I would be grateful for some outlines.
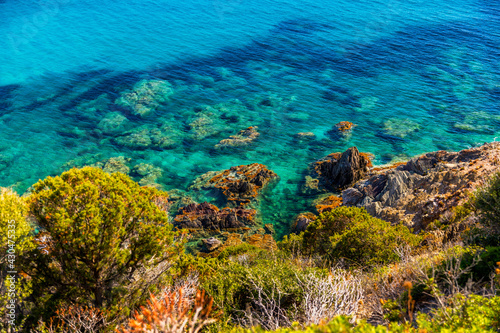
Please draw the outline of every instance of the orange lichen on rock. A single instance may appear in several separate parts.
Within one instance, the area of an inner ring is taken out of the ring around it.
[[[212,230],[235,229],[239,229],[244,228],[248,225],[253,225],[255,219],[256,211],[252,209],[232,208],[225,208],[220,210],[215,206],[206,202],[199,204],[191,204],[181,209],[179,213],[174,220],[174,226],[183,229],[205,229]]]
[[[340,206],[342,203],[342,198],[334,195],[331,195],[326,198],[322,199],[318,202],[317,202],[315,206],[316,210],[320,213],[331,211],[336,208]]]
[[[373,160],[375,156],[373,154],[369,153],[359,152],[360,156],[368,162],[366,166],[370,168],[373,167],[372,160]]]
[[[373,168],[371,171],[376,172],[384,171],[392,169],[395,169],[401,165],[404,165],[408,162],[398,162],[385,166],[381,166]]]
[[[231,206],[244,206],[255,200],[260,191],[274,179],[278,179],[278,175],[262,164],[254,163],[249,165],[243,165],[231,167],[230,169],[219,172],[210,172],[197,178],[195,182],[194,188],[215,188],[220,190]]]
[[[251,236],[245,241],[249,244],[257,247],[263,249],[270,251],[274,251],[277,250],[277,246],[275,241],[271,235],[267,234],[261,235],[263,234],[255,234]]]
[[[337,129],[341,132],[345,132],[350,130],[357,125],[355,125],[351,122],[347,121],[341,121],[335,125]]]

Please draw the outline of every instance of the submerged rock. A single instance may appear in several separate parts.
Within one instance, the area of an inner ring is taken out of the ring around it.
[[[153,112],[163,103],[167,102],[169,98],[174,92],[172,86],[169,82],[161,80],[142,80],[135,84],[132,91],[124,92],[121,95],[115,102],[115,104],[125,108],[135,115],[143,117]]]
[[[413,121],[408,119],[391,118],[384,122],[384,133],[390,136],[396,137],[402,139],[408,135],[420,129],[420,125]]]
[[[305,176],[305,179],[301,187],[301,193],[305,195],[312,195],[316,194],[321,193],[319,181],[319,179],[311,177],[312,176]]]
[[[97,128],[103,132],[101,133],[108,134],[115,134],[124,132],[127,124],[129,120],[119,112],[110,112],[98,123]]]
[[[312,132],[300,132],[296,134],[295,133],[294,138],[299,140],[302,141],[308,140],[312,140],[316,138],[316,135]]]
[[[179,213],[174,220],[174,224],[177,228],[198,229],[218,230],[229,229],[237,229],[246,227],[248,225],[253,225],[256,213],[256,211],[252,209],[232,208],[225,208],[220,211],[217,207],[206,202],[199,204],[191,204],[181,209]]]
[[[170,213],[171,211],[174,216],[171,217],[175,217],[180,210],[182,208],[187,206],[191,204],[196,204],[198,203],[185,192],[185,191],[177,189],[173,189],[168,191],[167,190],[169,205],[169,211]]]
[[[343,191],[342,196],[345,205],[365,207],[369,213],[375,216],[394,223],[402,222],[418,231],[439,218],[446,212],[468,199],[467,193],[472,191],[493,173],[498,170],[500,163],[500,143],[494,142],[475,148],[454,152],[440,151],[424,154],[394,168],[385,168],[373,172],[368,179],[359,182],[352,187]]]
[[[130,171],[130,169],[129,165],[131,160],[130,158],[126,158],[123,156],[119,156],[117,157],[113,157],[103,161],[101,161],[91,165],[89,166],[101,168],[104,172],[108,173],[112,173],[119,172],[128,175]]]
[[[162,169],[158,167],[153,166],[152,164],[141,163],[134,166],[132,170],[132,174],[140,177],[139,184],[142,186],[149,186],[158,188],[162,187],[157,183],[158,178],[162,177]]]
[[[194,182],[190,189],[205,189],[214,188],[219,190],[226,199],[230,206],[243,206],[255,201],[260,191],[268,185],[271,181],[279,178],[277,174],[270,170],[266,166],[256,163],[248,165],[243,165],[231,167],[230,169],[217,172],[212,171],[198,177]]]
[[[229,148],[246,146],[257,139],[259,137],[260,133],[257,132],[258,126],[251,126],[244,130],[241,130],[238,134],[230,136],[228,139],[221,140],[215,147],[217,149]]]
[[[182,141],[182,137],[178,129],[168,125],[164,125],[160,127],[143,126],[128,132],[121,136],[113,138],[113,142],[118,145],[133,149],[171,149],[176,147]]]
[[[356,182],[364,177],[372,165],[370,160],[371,154],[360,153],[356,147],[351,147],[343,153],[333,153],[313,164],[313,174],[319,181],[320,186],[330,191],[336,191],[351,186]]]
[[[500,123],[500,116],[491,114],[487,112],[482,111],[478,111],[472,112],[470,110],[466,110],[464,119],[460,122],[455,123],[453,127],[456,129],[463,131],[479,133],[484,134],[494,134]]]
[[[103,94],[99,96],[94,100],[87,100],[82,102],[76,107],[76,111],[80,117],[85,117],[94,118],[100,114],[105,113],[109,111],[109,105],[112,103],[107,94]]]

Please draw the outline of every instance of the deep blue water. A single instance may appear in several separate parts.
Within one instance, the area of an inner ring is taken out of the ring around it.
[[[375,164],[381,164],[440,149],[458,150],[489,141],[500,135],[500,2],[484,0],[359,0],[320,1],[316,0],[169,0],[114,0],[50,0],[39,2],[3,0],[0,6],[0,186],[14,186],[21,193],[40,178],[60,173],[71,165],[82,165],[115,156],[131,157],[131,164],[148,163],[163,170],[159,181],[166,189],[187,189],[194,177],[210,170],[220,170],[235,165],[259,162],[267,165],[281,177],[279,184],[264,198],[263,213],[266,222],[273,222],[282,233],[296,212],[308,210],[307,200],[296,193],[309,162],[353,145],[375,155]],[[174,94],[146,117],[135,116],[114,102],[141,80],[162,80],[170,83]],[[167,148],[150,145],[138,147],[118,143],[128,131],[160,129],[163,125],[174,143]],[[259,126],[259,141],[237,151],[218,151],[213,148],[219,141],[249,126]],[[349,138],[340,138],[328,134],[336,122],[345,120],[358,124]],[[124,120],[119,127],[103,130],[102,121],[113,116]],[[299,132],[314,132],[316,140],[298,143],[292,136]]]

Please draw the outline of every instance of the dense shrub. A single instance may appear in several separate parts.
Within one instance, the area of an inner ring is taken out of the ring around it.
[[[287,261],[259,257],[253,258],[245,254],[243,254],[228,261],[220,262],[214,273],[203,282],[202,286],[213,296],[218,307],[224,310],[225,313],[235,317],[240,317],[243,311],[247,310],[252,304],[256,292],[256,287],[262,288],[266,292],[274,295],[276,299],[284,309],[293,307],[291,306],[298,302],[301,295],[297,277],[303,274],[301,268],[294,265]],[[280,288],[280,294],[273,291]]]
[[[364,265],[382,264],[397,261],[398,257],[394,250],[403,245],[416,246],[420,241],[420,237],[411,233],[409,229],[402,225],[391,226],[388,222],[375,218],[368,214],[364,208],[352,207],[339,207],[332,211],[321,214],[318,218],[309,225],[303,235],[303,249],[311,254],[316,253],[328,256],[331,261],[343,258],[355,264]]]
[[[32,250],[35,246],[32,240],[32,229],[25,217],[27,210],[24,200],[15,193],[9,189],[2,188],[0,191],[0,328],[4,323],[7,328],[7,320],[11,318],[6,316],[12,306],[6,307],[10,303],[10,299],[15,298],[17,306],[16,314],[16,319],[21,319],[20,307],[24,299],[30,295],[31,291],[30,281],[26,279],[22,273],[12,275],[17,279],[15,286],[16,290],[15,296],[6,289],[11,287],[11,279],[7,279],[7,271],[21,271],[20,263],[20,259],[24,257],[28,251]],[[15,323],[19,326],[20,322]]]
[[[44,237],[47,247],[42,250],[38,249],[26,261],[26,268],[33,281],[38,308],[53,310],[62,302],[90,304],[98,308],[105,307],[113,313],[128,313],[128,308],[147,295],[145,290],[156,283],[167,267],[167,262],[172,253],[171,245],[173,238],[167,215],[158,205],[165,202],[166,195],[153,188],[141,187],[124,174],[116,173],[110,175],[97,168],[86,167],[82,169],[73,169],[56,177],[50,177],[34,185],[29,201],[29,208],[41,230],[38,239]]]
[[[466,274],[461,280],[462,283],[465,283],[468,279],[472,279],[474,281],[482,281],[486,283],[486,284],[490,282],[490,277],[495,271],[497,267],[497,262],[500,262],[500,247],[486,247],[485,249],[479,252],[479,261],[472,266],[475,256],[473,253],[465,253],[461,264],[462,268],[465,268],[471,265],[470,272]]]
[[[429,332],[498,332],[500,329],[500,297],[488,298],[476,295],[472,295],[468,297],[458,294],[454,296],[455,302],[458,306],[435,310],[430,314],[420,314],[417,320],[418,328],[427,330]]]
[[[486,226],[490,227],[493,232],[497,234],[500,233],[500,173],[495,173],[490,179],[487,185],[476,192],[472,201],[474,206],[481,215],[482,217],[482,221]]]

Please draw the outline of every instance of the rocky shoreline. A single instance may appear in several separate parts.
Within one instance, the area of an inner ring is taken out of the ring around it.
[[[416,232],[423,230],[432,222],[446,219],[450,214],[450,210],[466,201],[469,194],[484,182],[500,166],[500,143],[493,142],[477,147],[456,152],[438,151],[415,157],[406,162],[401,162],[390,165],[374,167],[371,162],[372,155],[360,152],[354,146],[341,153],[333,153],[324,158],[312,163],[305,181],[301,186],[301,192],[314,198],[313,203],[316,213],[305,211],[297,216],[291,228],[291,232],[301,232],[320,213],[331,210],[341,205],[363,207],[372,215],[392,223],[402,223]],[[272,181],[278,180],[278,176],[266,167],[257,163],[245,166],[239,166],[218,172],[211,172],[197,178],[192,187],[196,189],[208,188],[217,189],[226,200],[227,207],[220,209],[208,203],[192,204],[180,209],[174,221],[175,227],[189,229],[194,238],[198,240],[197,250],[214,255],[237,240],[238,244],[249,241],[258,247],[273,248],[272,232],[267,224],[265,229],[255,217],[258,213],[258,200],[260,191]]]
[[[382,166],[372,166],[373,155],[361,152],[354,146],[342,153],[334,152],[310,164],[302,183],[298,184],[297,195],[307,198],[309,202],[290,224],[290,232],[298,233],[305,230],[310,222],[320,214],[342,206],[352,206],[363,207],[373,216],[395,224],[402,223],[416,232],[426,229],[429,224],[449,218],[452,209],[466,201],[470,193],[485,182],[500,167],[500,143],[493,142],[474,148],[466,149],[458,152],[438,151],[416,156],[408,161]],[[245,243],[268,249],[276,248],[274,226],[262,222],[261,200],[262,194],[272,189],[280,180],[277,174],[264,165],[257,163],[235,166],[225,170],[208,172],[197,177],[187,190],[169,190],[168,210],[175,228],[188,230],[190,237],[190,250],[205,255],[216,255],[228,246]],[[140,177],[140,185],[162,187],[156,183],[162,171],[147,164],[132,165],[128,159],[118,157],[92,164],[111,173],[116,171]],[[198,201],[203,197],[202,192],[217,200],[212,202]]]
[[[484,183],[500,167],[500,143],[495,142],[457,152],[440,151],[428,153],[411,159],[406,163],[401,163],[383,168],[374,168],[367,177],[357,183],[352,187],[342,191],[343,205],[365,207],[371,215],[393,223],[401,222],[417,231],[424,229],[432,222],[440,219],[453,208],[463,203],[468,198],[468,194]]]

